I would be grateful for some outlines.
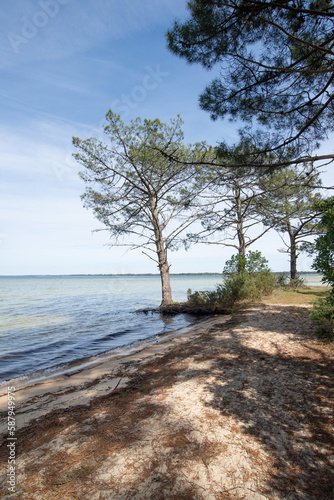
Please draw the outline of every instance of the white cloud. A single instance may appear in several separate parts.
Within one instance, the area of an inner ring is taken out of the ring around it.
[[[77,172],[79,168],[71,156],[71,150],[68,146],[68,138],[79,131],[79,136],[90,128],[77,124],[64,124],[36,121],[31,123],[30,127],[15,131],[0,130],[0,161],[2,172],[0,207],[0,274],[128,273],[145,272],[157,273],[156,266],[138,251],[125,253],[125,248],[108,248],[109,236],[107,232],[91,233],[101,226],[90,211],[84,210],[79,196],[84,190],[84,184],[78,177]],[[235,252],[229,248],[199,245],[193,247],[188,251],[171,252],[169,257],[172,273],[191,272],[221,272],[225,261]],[[267,257],[273,270],[286,270],[290,267],[288,255],[279,253],[278,249],[282,246],[281,240],[275,232],[269,232],[252,250],[259,249]],[[299,271],[307,271],[313,259],[300,255],[298,266]]]
[[[109,242],[108,234],[103,232],[92,235],[91,231],[100,226],[91,213],[82,207],[80,196],[85,187],[77,174],[80,167],[73,159],[72,136],[87,137],[100,136],[105,113],[115,100],[121,100],[123,94],[130,95],[140,86],[146,90],[145,99],[138,99],[125,121],[138,116],[158,118],[165,122],[180,113],[183,118],[186,141],[205,140],[213,144],[223,138],[231,144],[237,140],[236,127],[222,122],[212,122],[208,114],[198,109],[198,96],[210,79],[210,75],[198,66],[189,66],[167,52],[163,40],[166,24],[171,25],[173,16],[183,16],[186,3],[178,0],[11,0],[0,15],[0,49],[3,67],[9,69],[2,80],[2,124],[0,128],[0,166],[1,172],[0,195],[0,274],[115,273],[138,272],[157,272],[156,265],[138,251],[125,253],[124,249],[109,248],[103,245]],[[220,247],[197,246],[185,251],[171,253],[172,272],[220,272],[233,251]],[[30,20],[38,23],[38,13],[41,9],[42,2],[51,8],[58,2],[59,10],[29,38],[14,51],[8,36],[10,32],[22,35],[23,24]],[[260,241],[259,246],[274,270],[288,268],[288,257],[277,252],[282,243],[274,233],[269,238]],[[155,69],[157,65],[169,75],[148,90],[144,86],[148,64]],[[142,32],[142,37],[131,36]],[[158,36],[155,28],[162,29]]]
[[[0,165],[2,184],[6,182],[19,186],[23,182],[27,183],[25,187],[29,189],[29,182],[35,186],[48,184],[51,190],[61,186],[63,182],[79,185],[80,181],[78,176],[79,166],[73,158],[72,136],[84,134],[84,136],[94,130],[80,124],[72,124],[65,121],[59,123],[50,121],[27,121],[21,127],[11,128],[0,126]],[[6,189],[10,188],[7,184]]]
[[[111,0],[55,0],[14,0],[6,5],[7,11],[0,16],[0,43],[3,67],[11,66],[19,61],[53,59],[69,56],[109,39],[114,40],[121,39],[144,30],[153,25],[163,25],[166,16],[183,16],[185,11],[185,5],[178,0]]]

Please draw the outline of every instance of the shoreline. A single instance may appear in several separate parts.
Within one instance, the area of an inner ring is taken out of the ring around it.
[[[166,337],[170,335],[175,335],[194,326],[200,322],[197,317],[188,326],[184,326],[177,329],[158,333],[144,339],[131,342],[127,344],[100,353],[95,355],[78,358],[67,363],[56,365],[52,367],[39,370],[26,374],[18,375],[17,377],[0,381],[0,397],[7,392],[8,385],[15,386],[17,390],[38,383],[51,378],[55,378],[62,375],[67,376],[73,372],[84,369],[114,357],[119,356],[123,356],[143,348],[147,345],[159,342]]]
[[[143,363],[163,356],[166,352],[179,344],[189,341],[201,334],[218,319],[222,323],[230,319],[229,315],[215,315],[202,321],[197,321],[188,326],[170,332],[157,334],[147,339],[138,342],[130,348],[131,344],[97,357],[85,358],[78,364],[64,369],[51,375],[23,381],[18,385],[13,384],[10,380],[4,385],[0,385],[0,412],[6,412],[7,406],[7,386],[15,387],[16,419],[18,429],[22,429],[34,420],[48,413],[56,410],[89,403],[94,398],[113,392],[115,388],[122,389],[130,379],[119,375],[120,371],[125,368],[130,376]],[[5,437],[7,429],[7,422],[0,421],[0,439]]]
[[[219,500],[223,498],[253,500],[292,498],[334,498],[333,418],[330,410],[334,402],[334,347],[316,339],[313,324],[308,315],[309,304],[257,304],[244,308],[232,316],[214,316],[183,331],[177,332],[134,352],[118,356],[72,374],[29,386],[16,392],[16,423],[15,444],[9,445],[19,449],[15,465],[17,482],[11,496],[15,500],[66,499],[101,500],[175,498],[203,500]],[[8,467],[8,442],[5,438],[0,446],[0,464]],[[0,481],[0,495],[9,496],[5,475]]]

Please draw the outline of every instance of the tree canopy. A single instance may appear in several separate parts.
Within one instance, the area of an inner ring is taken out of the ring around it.
[[[315,236],[319,235],[321,231],[320,224],[320,213],[317,207],[323,198],[316,189],[321,187],[320,173],[311,166],[305,166],[301,168],[297,166],[292,166],[271,173],[267,178],[262,178],[261,182],[264,194],[256,200],[257,212],[262,215],[263,224],[276,229],[281,238],[287,253],[290,255],[290,279],[297,280],[297,259],[299,254],[304,251],[309,251]]]
[[[167,125],[157,120],[142,120],[138,118],[127,125],[122,122],[119,116],[110,111],[106,114],[107,124],[104,130],[109,142],[103,142],[93,138],[85,140],[73,138],[73,142],[78,151],[75,157],[86,169],[79,174],[88,186],[82,197],[86,208],[92,208],[96,217],[110,233],[113,239],[112,245],[128,246],[132,249],[140,249],[158,264],[162,285],[162,305],[172,302],[167,251],[176,248],[181,241],[181,233],[198,220],[197,196],[204,188],[202,179],[197,174],[197,168],[190,165],[202,156],[203,144],[188,146],[183,145],[182,121],[179,117]],[[177,152],[177,157],[185,162],[176,163],[169,157],[172,152]]]
[[[312,267],[319,272],[323,274],[323,281],[324,281],[332,286],[331,297],[332,302],[334,305],[334,293],[333,289],[334,285],[334,196],[321,202],[318,207],[321,214],[321,223],[324,230],[324,234],[318,237],[316,241],[316,254],[317,254]]]
[[[205,205],[205,211],[201,218],[203,229],[196,234],[188,235],[190,241],[202,242],[208,244],[220,245],[235,248],[240,255],[245,255],[247,249],[266,233],[271,228],[262,226],[262,214],[258,213],[256,201],[259,196],[263,196],[263,191],[260,185],[261,176],[258,168],[234,168],[217,166],[216,168],[211,166],[207,171],[207,177],[213,179],[204,194],[207,199],[211,201],[211,206]]]
[[[213,119],[227,116],[247,123],[241,136],[251,138],[260,150],[275,153],[277,164],[283,158],[292,162],[298,158],[334,160],[334,155],[312,156],[313,152],[334,128],[334,56],[334,8],[331,0],[278,0],[274,1],[248,0],[192,0],[187,3],[191,16],[186,22],[177,22],[167,35],[169,49],[174,53],[185,58],[191,63],[199,63],[208,69],[218,65],[220,69],[220,77],[213,80],[200,97],[200,106],[211,113]],[[255,132],[251,131],[255,120],[260,128]]]

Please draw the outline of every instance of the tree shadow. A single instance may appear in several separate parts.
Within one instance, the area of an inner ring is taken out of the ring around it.
[[[20,447],[18,456],[30,457],[17,467],[23,480],[17,483],[17,495],[13,494],[13,500],[28,498],[32,500],[54,496],[66,500],[99,498],[106,499],[110,498],[160,500],[166,499],[183,500],[203,500],[203,489],[192,480],[191,464],[214,457],[221,453],[221,447],[207,439],[199,441],[193,438],[193,426],[186,418],[173,422],[164,429],[159,427],[159,423],[170,410],[162,401],[152,401],[150,396],[157,391],[164,391],[172,386],[181,372],[173,366],[174,361],[198,351],[196,347],[188,347],[184,350],[173,349],[161,359],[150,362],[135,373],[127,387],[96,398],[89,404],[51,412],[16,433]],[[5,465],[7,458],[6,442],[0,446],[0,457]],[[6,492],[6,486],[3,482],[0,486],[0,495]],[[149,452],[144,447],[148,441],[153,450]],[[186,378],[190,378],[194,375],[189,372]],[[154,421],[157,425],[153,434]],[[138,448],[143,450],[138,456]],[[138,461],[133,463],[133,456]]]
[[[214,436],[198,436],[198,430],[192,420],[182,414],[178,421],[172,420],[166,428],[159,427],[171,409],[165,402],[166,392],[177,384],[200,378],[203,382],[205,399],[203,404],[212,414],[214,428],[225,425],[217,418],[217,412],[226,422],[230,419],[238,423],[238,430],[251,445],[255,441],[271,460],[271,474],[260,477],[262,483],[257,498],[263,493],[272,498],[273,491],[278,498],[290,500],[329,500],[334,498],[333,476],[334,440],[333,435],[334,363],[319,345],[312,343],[312,326],[300,314],[286,308],[272,307],[242,313],[228,323],[217,323],[205,333],[193,341],[177,346],[159,358],[146,364],[135,372],[127,388],[96,398],[87,406],[77,407],[49,414],[18,434],[21,451],[29,452],[32,458],[22,471],[28,479],[23,486],[30,499],[40,498],[47,494],[61,495],[65,499],[72,499],[71,492],[88,499],[98,491],[102,498],[151,499],[200,500],[208,493],[200,485],[194,474],[195,469],[204,474],[215,460],[219,461],[223,457],[228,467],[234,459],[224,447],[225,443]],[[266,350],[252,345],[252,328],[265,334]],[[218,498],[230,498],[221,483],[215,487],[214,495]],[[143,449],[137,463],[131,463],[131,455],[134,449]],[[124,472],[112,468],[118,466],[118,456],[124,457]],[[261,475],[258,459],[254,457],[254,472]],[[299,317],[301,325],[297,336],[294,327]],[[153,446],[153,453],[145,451],[145,442]],[[42,449],[45,443],[55,443],[51,450]],[[286,343],[274,336],[279,333],[286,337]],[[7,453],[4,444],[4,461]],[[240,483],[240,489],[248,484]]]
[[[284,498],[295,499],[316,499],[329,500],[334,498],[334,438],[333,434],[334,362],[325,356],[323,351],[309,348],[307,341],[311,338],[310,325],[306,325],[306,332],[300,329],[297,338],[305,352],[298,356],[289,353],[273,342],[271,346],[276,352],[266,352],[247,344],[246,337],[236,328],[231,328],[225,332],[225,336],[216,342],[221,356],[213,363],[216,379],[214,383],[207,384],[206,390],[213,396],[208,406],[217,409],[223,417],[232,417],[238,421],[242,432],[255,438],[274,460],[274,473],[267,487],[283,492]],[[283,308],[276,307],[275,312],[270,313],[271,321],[263,317],[262,330],[268,334],[268,342],[270,342],[270,325],[272,320],[275,326],[272,331],[281,333],[289,337],[294,333],[290,327],[292,313]],[[261,329],[261,318],[247,313],[247,327]],[[235,356],[232,361],[224,357],[224,352]]]
[[[297,293],[301,295],[310,295],[315,296],[318,298],[326,298],[328,295],[330,291],[330,289],[328,286],[328,290],[321,290],[317,291],[309,289],[297,289],[296,292]]]

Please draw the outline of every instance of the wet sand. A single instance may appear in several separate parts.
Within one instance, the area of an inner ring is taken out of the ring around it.
[[[194,338],[202,333],[215,321],[215,317],[181,329],[167,333],[146,341],[140,342],[134,347],[125,347],[107,356],[85,361],[83,364],[51,377],[28,381],[15,388],[16,422],[16,429],[23,428],[33,420],[51,411],[89,403],[93,398],[107,394],[114,390],[125,387],[129,378],[123,376],[125,367],[129,375],[138,368],[139,364],[162,356],[167,350],[179,344]],[[0,412],[5,412],[7,408],[7,387],[1,386],[0,391]],[[1,417],[0,428],[0,439],[7,434],[7,420]],[[224,316],[222,321],[227,321],[231,316]],[[13,386],[9,381],[8,385]]]

